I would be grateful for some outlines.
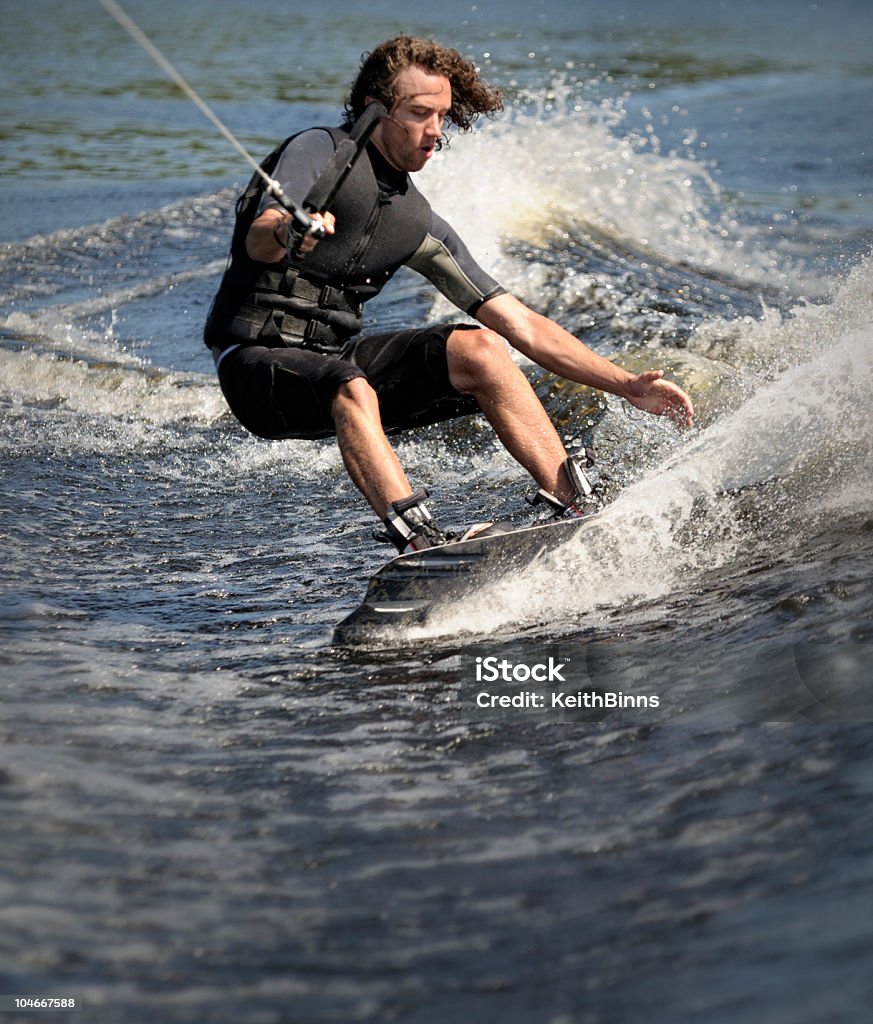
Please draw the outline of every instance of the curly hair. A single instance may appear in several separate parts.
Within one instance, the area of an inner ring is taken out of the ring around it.
[[[382,102],[390,111],[396,101],[395,86],[397,75],[409,66],[418,66],[430,74],[441,75],[450,81],[452,93],[452,106],[446,118],[464,132],[469,130],[480,113],[491,115],[503,109],[502,95],[498,90],[487,85],[481,78],[474,64],[457,51],[429,40],[402,35],[383,43],[362,58],[361,68],[345,105],[345,121],[352,124],[365,109],[367,96]]]

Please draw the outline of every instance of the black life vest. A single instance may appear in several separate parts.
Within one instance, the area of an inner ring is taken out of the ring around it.
[[[430,229],[432,216],[429,204],[413,185],[408,175],[390,167],[371,142],[364,157],[355,163],[330,207],[337,220],[336,233],[321,240],[306,257],[284,257],[280,263],[264,263],[251,259],[246,250],[246,237],[256,216],[266,184],[256,173],[238,199],[230,259],[207,321],[205,336],[207,345],[222,349],[232,344],[299,345],[318,350],[335,351],[361,329],[363,303],[378,294],[394,273],[416,252]],[[292,136],[285,140],[260,165],[271,176]],[[348,135],[347,128],[325,128],[336,144]]]

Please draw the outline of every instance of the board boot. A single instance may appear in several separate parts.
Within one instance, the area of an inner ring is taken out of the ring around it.
[[[375,531],[374,536],[376,540],[393,543],[401,554],[406,554],[480,536],[505,532],[505,528],[492,522],[477,523],[461,532],[445,532],[437,525],[425,501],[430,496],[427,490],[422,489],[403,499],[392,502],[383,521],[384,529]]]
[[[593,450],[585,448],[577,453],[568,456],[562,465],[577,496],[567,505],[542,487],[526,500],[532,505],[545,504],[553,510],[556,518],[581,517],[597,510],[602,505],[595,486],[586,471],[594,465],[595,458]]]
[[[383,522],[385,529],[376,533],[376,539],[393,543],[399,552],[403,554],[448,543],[450,537],[437,526],[426,503],[429,492],[423,489],[391,503]]]

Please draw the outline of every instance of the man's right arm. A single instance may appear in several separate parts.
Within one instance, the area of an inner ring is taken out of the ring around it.
[[[295,203],[300,204],[333,154],[335,147],[329,132],[319,129],[313,129],[301,133],[286,146],[274,171],[274,176],[287,196]],[[249,257],[260,262],[277,263],[284,257],[287,246],[289,215],[277,200],[265,192],[260,205],[258,214],[252,224],[246,239],[246,247]],[[328,213],[322,220],[317,214],[315,219],[324,225],[329,234],[333,233],[333,217]],[[311,251],[318,239],[306,238],[300,247],[303,253]]]
[[[250,258],[259,262],[270,263],[278,262],[284,257],[287,247],[289,214],[282,209],[270,208],[259,215],[252,224],[246,237],[246,250]]]

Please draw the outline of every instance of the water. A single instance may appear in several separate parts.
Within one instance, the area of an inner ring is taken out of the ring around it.
[[[486,266],[524,299],[629,366],[664,365],[691,390],[700,414],[690,435],[529,372],[566,440],[594,440],[608,506],[590,533],[543,563],[447,609],[428,630],[390,635],[380,647],[337,648],[330,636],[385,556],[329,442],[257,442],[226,414],[199,331],[227,252],[232,199],[249,168],[96,3],[4,5],[0,169],[0,372],[3,568],[0,913],[0,994],[75,996],[87,1022],[527,1022],[865,1020],[870,1002],[873,740],[870,728],[871,550],[871,79],[869,5],[795,3],[443,3],[438,11],[253,3],[128,3],[128,10],[256,156],[299,126],[333,120],[361,51],[400,29],[434,36],[468,52],[507,93],[507,112],[438,156],[420,183]],[[518,513],[529,483],[478,423],[453,423],[405,436],[398,448],[414,482],[431,487],[447,522]],[[624,707],[481,709],[475,696],[531,691],[527,683],[476,681],[476,659],[562,666],[564,694],[625,700]],[[410,274],[373,307],[371,321],[401,325],[452,313]]]

